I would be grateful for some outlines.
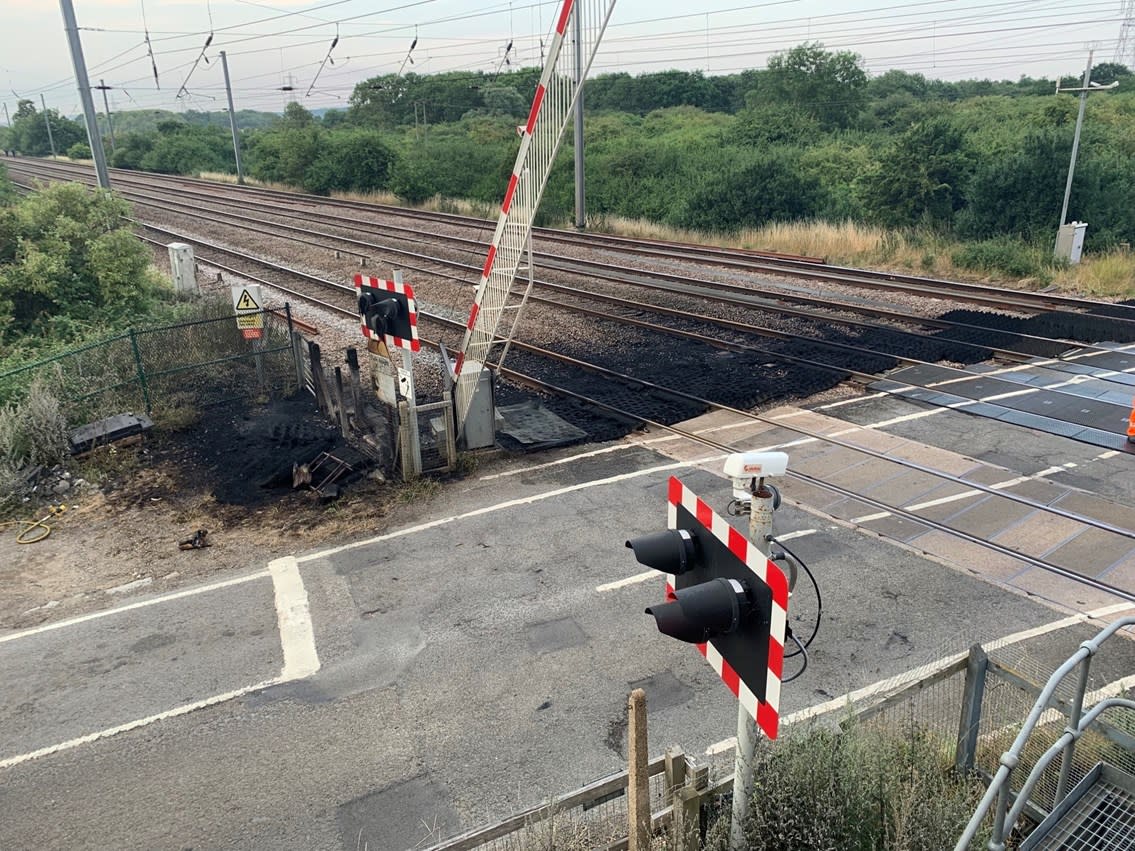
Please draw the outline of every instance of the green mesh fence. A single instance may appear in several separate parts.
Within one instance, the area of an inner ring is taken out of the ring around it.
[[[188,407],[197,408],[234,398],[282,395],[295,390],[297,378],[288,317],[266,311],[261,314],[263,326],[261,339],[246,339],[232,315],[152,328],[138,329],[0,374],[0,403],[18,402],[36,380],[43,382],[59,399],[70,423],[88,422],[125,411],[145,412],[160,418],[163,414]]]

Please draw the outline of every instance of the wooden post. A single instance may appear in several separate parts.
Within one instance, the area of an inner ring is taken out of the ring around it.
[[[363,414],[364,402],[361,389],[360,367],[357,350],[352,347],[347,349],[346,358],[350,373],[350,384],[353,403],[353,410],[356,426],[362,430],[365,419]]]
[[[320,410],[327,414],[331,412],[331,401],[322,367],[320,345],[310,340],[308,344],[313,386]]]
[[[686,759],[683,751],[679,745],[672,745],[665,751],[665,772],[668,794],[675,792],[685,784],[686,774]]]
[[[301,391],[305,389],[306,385],[304,365],[303,344],[303,339],[302,334],[298,331],[291,331],[291,337],[292,347],[297,379],[297,388]]]
[[[651,832],[651,810],[649,784],[646,703],[645,691],[636,688],[629,696],[628,705],[628,851],[649,851]]]
[[[335,392],[339,409],[338,412],[341,431],[344,438],[348,438],[351,432],[346,401],[346,396],[341,366],[335,366]]]
[[[967,663],[962,702],[962,708],[955,759],[955,766],[958,771],[964,773],[973,771],[979,735],[981,714],[988,663],[988,657],[981,645],[976,644],[971,647]]]

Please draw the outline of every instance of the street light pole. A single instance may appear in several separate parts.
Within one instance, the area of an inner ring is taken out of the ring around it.
[[[1071,191],[1088,96],[1091,92],[1112,90],[1118,85],[1118,80],[1107,86],[1092,84],[1091,76],[1094,51],[1090,49],[1081,87],[1062,89],[1057,81],[1056,93],[1067,92],[1079,92],[1080,101],[1061,212],[1056,248],[1056,255],[1068,259],[1073,263],[1078,262],[1078,248],[1074,247],[1070,237],[1064,234],[1066,225]],[[1067,243],[1062,243],[1062,239],[1070,239]]]
[[[53,135],[47,110],[44,96],[41,92],[40,96],[41,100],[41,104],[51,152],[53,160],[57,155]]]
[[[87,133],[95,166],[98,185],[102,188],[110,189],[110,184],[104,150],[95,114],[95,110],[76,20],[71,0],[60,0],[60,4],[74,67],[79,93],[83,107]]]
[[[238,184],[243,185],[244,181],[240,153],[239,139],[227,59],[225,51],[220,51],[224,79],[226,91],[234,153]]]
[[[1082,126],[1090,84],[1090,80],[1094,51],[1089,51],[1087,65],[1084,73],[1080,97],[1079,107],[1071,155],[1063,201],[1059,226],[1063,227],[1067,222],[1067,215],[1074,172],[1077,158]],[[1057,93],[1061,92],[1058,81],[1057,88]]]

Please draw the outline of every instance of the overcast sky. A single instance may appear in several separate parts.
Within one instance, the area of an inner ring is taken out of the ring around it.
[[[151,108],[212,110],[225,107],[218,50],[227,51],[237,108],[279,111],[290,97],[311,108],[345,105],[356,82],[378,74],[472,69],[492,73],[541,63],[541,43],[547,43],[562,1],[376,0],[208,0],[73,0],[93,86],[105,79],[112,110]],[[1081,73],[1091,47],[1097,62],[1114,60],[1124,21],[1124,1],[1074,2],[1051,0],[826,0],[786,0],[751,3],[709,0],[695,13],[689,0],[618,0],[591,73],[624,71],[634,74],[677,68],[719,74],[764,67],[770,55],[806,41],[821,41],[830,49],[855,51],[873,76],[895,68],[949,80],[977,78],[1011,79]],[[75,115],[80,109],[60,8],[53,0],[5,0],[0,14],[0,77],[9,111],[22,96]],[[1135,26],[1128,41],[1125,64],[1135,64]],[[584,0],[581,9],[604,8],[604,0]],[[156,86],[149,51],[159,72]]]

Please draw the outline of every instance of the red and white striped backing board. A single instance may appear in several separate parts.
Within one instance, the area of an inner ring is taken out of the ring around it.
[[[361,292],[361,288],[365,286],[370,288],[384,290],[405,295],[407,299],[411,334],[410,339],[405,339],[388,334],[383,335],[385,342],[390,346],[415,352],[420,351],[420,343],[417,328],[417,322],[418,318],[414,293],[412,285],[356,274],[354,278],[355,288]],[[369,339],[375,335],[362,323],[361,328],[363,335]]]
[[[783,657],[787,623],[788,584],[783,572],[740,532],[731,526],[675,477],[670,477],[668,491],[668,528],[677,528],[677,507],[681,506],[692,515],[753,572],[755,579],[768,586],[772,593],[771,620],[765,700],[761,702],[710,642],[695,645],[770,740],[777,737]],[[666,586],[667,599],[674,600],[675,577],[668,575]]]

